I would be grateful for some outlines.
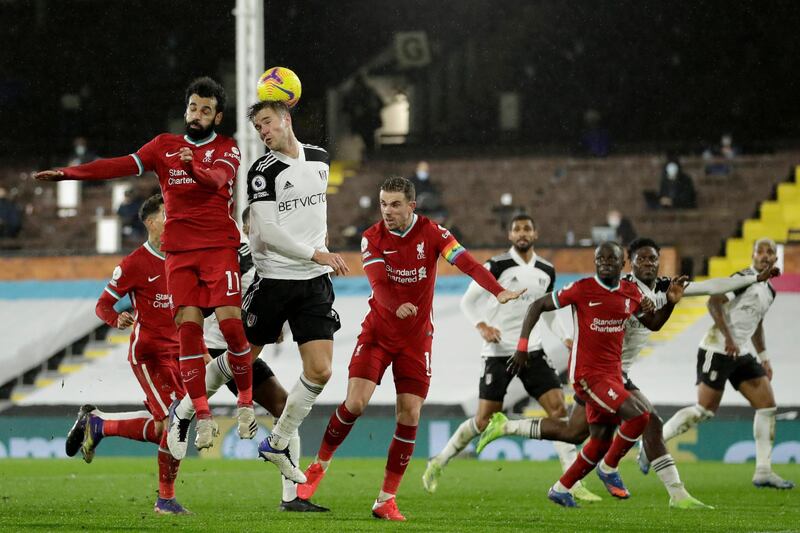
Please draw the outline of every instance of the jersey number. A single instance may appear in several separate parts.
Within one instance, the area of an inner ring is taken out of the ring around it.
[[[240,281],[239,272],[226,271],[225,273],[227,278],[228,293],[233,294],[240,292]]]

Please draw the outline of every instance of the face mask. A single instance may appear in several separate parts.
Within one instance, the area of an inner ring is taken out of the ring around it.
[[[75,148],[75,153],[79,156],[83,156],[86,152],[86,147],[83,145],[77,145]]]
[[[667,164],[666,169],[667,177],[671,179],[675,179],[677,177],[678,173],[678,165],[675,163],[670,162],[672,163]]]
[[[621,221],[619,217],[615,216],[608,216],[607,218],[607,222],[609,226],[615,228],[619,226]]]
[[[426,171],[417,171],[416,175],[418,179],[422,181],[426,181],[429,177],[429,173]]]
[[[366,196],[362,196],[359,200],[359,206],[363,209],[367,209],[371,207],[371,201],[370,197]]]

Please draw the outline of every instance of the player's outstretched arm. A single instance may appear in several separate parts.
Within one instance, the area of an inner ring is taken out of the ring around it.
[[[120,157],[100,159],[84,164],[70,167],[39,171],[34,174],[34,179],[42,181],[53,181],[72,180],[87,181],[111,179],[128,176],[141,175],[141,170],[132,154]]]
[[[723,294],[743,289],[757,282],[762,282],[780,275],[780,269],[776,267],[772,267],[764,270],[756,275],[735,275],[731,277],[723,278],[713,278],[698,282],[690,282],[686,288],[684,295],[689,296],[710,295]]]
[[[668,320],[673,312],[675,306],[683,296],[685,287],[688,281],[688,276],[673,277],[666,292],[666,303],[659,308],[655,309],[656,305],[650,300],[646,298],[642,301],[644,305],[649,306],[645,301],[653,304],[653,310],[637,317],[642,324],[652,331],[659,331]]]
[[[509,359],[508,366],[509,371],[515,374],[527,365],[528,357],[528,340],[533,329],[543,313],[556,310],[556,306],[554,302],[552,293],[548,293],[535,301],[529,306],[525,316],[520,334],[520,338],[514,355]]]
[[[494,295],[501,304],[505,304],[509,301],[516,299],[527,290],[513,291],[504,289],[497,281],[494,276],[475,260],[469,252],[458,244],[455,245],[461,249],[454,253],[451,262],[453,264],[463,272],[471,277],[477,283],[486,290]]]

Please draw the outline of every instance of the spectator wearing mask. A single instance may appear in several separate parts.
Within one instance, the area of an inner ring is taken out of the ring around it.
[[[671,208],[684,209],[696,207],[696,195],[692,178],[684,172],[680,165],[677,161],[669,161],[665,164],[662,174],[659,195],[659,205],[663,208]]]
[[[607,217],[607,225],[616,231],[616,240],[624,247],[636,238],[637,234],[631,221],[618,210],[615,209],[608,212]]]
[[[447,213],[443,208],[441,195],[435,184],[431,181],[430,174],[430,167],[427,161],[420,161],[417,165],[415,172],[409,179],[414,185],[416,192],[417,212],[429,217],[446,217]]]

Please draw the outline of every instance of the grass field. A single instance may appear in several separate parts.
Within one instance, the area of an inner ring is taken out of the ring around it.
[[[336,459],[314,500],[333,509],[331,513],[303,515],[277,512],[281,485],[275,467],[257,461],[189,460],[182,466],[177,489],[179,500],[196,514],[191,516],[169,517],[155,515],[151,510],[156,496],[155,460],[97,458],[91,466],[77,460],[0,460],[0,531],[98,530],[155,530],[307,532],[328,531],[344,532],[398,530],[410,531],[473,532],[539,530],[549,531],[800,531],[800,489],[789,491],[756,489],[749,484],[753,466],[700,463],[679,465],[689,491],[717,510],[699,511],[676,511],[668,509],[666,493],[655,475],[642,476],[630,461],[623,465],[623,474],[633,495],[628,501],[618,501],[603,493],[604,501],[577,509],[560,509],[545,498],[546,489],[559,475],[559,463],[453,461],[442,478],[436,495],[425,494],[420,479],[425,463],[416,459],[409,468],[397,502],[409,521],[405,523],[386,523],[371,518],[370,507],[380,485],[384,461],[376,459]],[[784,476],[800,482],[800,465],[786,465],[775,469]],[[600,483],[592,473],[587,485],[600,495]]]

